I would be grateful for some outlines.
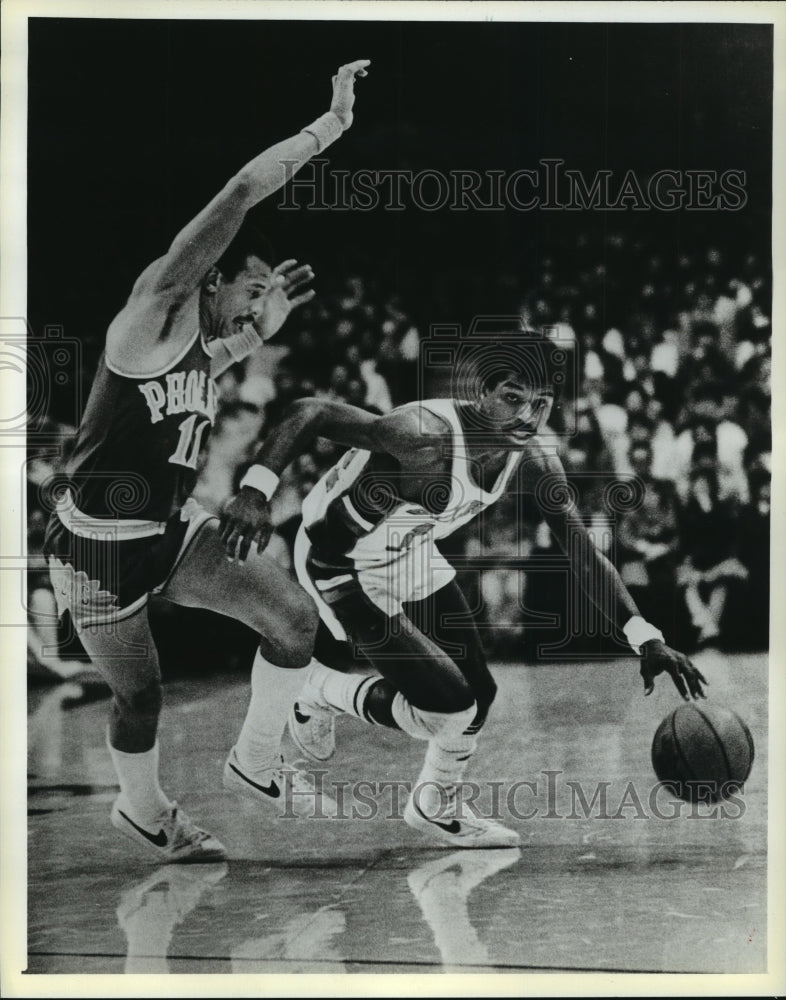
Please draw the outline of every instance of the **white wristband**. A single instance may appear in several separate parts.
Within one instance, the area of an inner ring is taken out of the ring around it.
[[[640,647],[649,640],[654,639],[665,641],[661,631],[640,616],[633,616],[629,620],[622,628],[627,640],[637,655],[640,655],[641,651]]]
[[[257,348],[263,342],[253,326],[248,329],[246,329],[241,332],[222,339],[221,343],[223,343],[227,351],[235,363],[243,360]]]
[[[279,476],[267,467],[260,465],[252,465],[243,477],[240,484],[241,487],[250,487],[259,491],[269,500],[275,491],[279,483]]]
[[[301,130],[310,134],[317,140],[318,148],[318,152],[322,152],[325,148],[341,136],[343,132],[343,127],[339,119],[335,113],[329,111]]]

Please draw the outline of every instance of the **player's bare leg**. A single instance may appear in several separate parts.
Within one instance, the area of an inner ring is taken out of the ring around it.
[[[246,718],[225,766],[224,784],[231,789],[264,804],[280,805],[285,787],[302,794],[295,801],[314,809],[313,786],[307,776],[283,763],[281,741],[290,709],[304,681],[305,668],[310,661],[318,615],[311,599],[274,560],[253,550],[245,562],[230,561],[219,535],[218,522],[212,518],[199,530],[162,594],[178,604],[208,609],[232,617],[255,630],[260,640],[251,671],[251,696]],[[322,794],[319,806],[329,812],[333,804]]]
[[[218,840],[199,828],[160,788],[158,770],[159,753],[157,732],[163,697],[158,657],[148,623],[147,609],[143,608],[128,618],[103,624],[77,626],[79,637],[94,665],[107,682],[113,693],[107,743],[121,789],[111,811],[111,822],[118,830],[167,861],[210,861],[223,859],[226,850]]]
[[[475,727],[477,708],[473,692],[457,665],[403,614],[390,619],[357,594],[331,605],[339,621],[352,623],[353,638],[379,673],[370,677],[341,673],[317,663],[311,667],[290,719],[290,729],[297,744],[308,753],[314,723],[325,723],[339,711],[371,723],[402,730],[412,737],[428,743],[425,761],[403,816],[410,826],[441,842],[457,847],[510,847],[519,843],[518,835],[495,821],[464,815],[456,792],[478,743]]]

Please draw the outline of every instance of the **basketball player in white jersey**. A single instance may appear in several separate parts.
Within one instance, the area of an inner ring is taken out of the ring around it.
[[[194,823],[163,791],[159,783],[157,731],[162,702],[161,672],[147,617],[148,595],[157,592],[175,603],[212,610],[244,622],[259,634],[259,649],[252,668],[251,726],[264,729],[268,737],[251,745],[242,729],[232,761],[225,764],[224,785],[263,803],[280,799],[285,782],[279,748],[287,714],[311,655],[318,615],[310,599],[271,558],[256,554],[247,561],[227,560],[216,519],[192,499],[198,455],[216,415],[216,377],[277,332],[293,308],[310,298],[311,270],[290,260],[276,267],[244,220],[249,209],[278,190],[297,169],[339,137],[352,122],[356,76],[366,76],[367,59],[342,66],[334,78],[331,109],[301,131],[262,152],[242,168],[176,238],[166,253],[143,270],[123,308],[111,323],[58,503],[50,518],[45,548],[60,613],[69,610],[83,645],[113,691],[107,743],[121,788],[110,818],[118,830],[167,861],[215,860],[224,856],[224,846]]]
[[[458,848],[515,846],[519,835],[494,820],[464,814],[455,795],[496,692],[470,612],[437,543],[498,499],[516,476],[517,489],[534,494],[548,523],[572,561],[572,568],[588,595],[640,656],[645,693],[652,691],[655,676],[666,670],[685,699],[703,697],[701,674],[683,654],[667,647],[659,630],[644,620],[611,563],[596,549],[572,501],[561,462],[539,439],[554,403],[554,358],[551,342],[530,332],[521,332],[522,365],[485,365],[486,375],[473,400],[436,399],[404,405],[381,417],[329,400],[297,400],[268,436],[257,458],[254,479],[227,507],[222,536],[230,550],[266,540],[269,528],[266,496],[275,489],[278,474],[319,436],[351,448],[306,497],[295,556],[298,578],[318,604],[322,621],[336,640],[351,640],[378,671],[370,677],[338,672],[316,663],[290,713],[290,731],[298,747],[315,761],[327,760],[335,749],[334,718],[341,711],[373,724],[397,728],[428,744],[424,766],[404,812],[406,823]]]

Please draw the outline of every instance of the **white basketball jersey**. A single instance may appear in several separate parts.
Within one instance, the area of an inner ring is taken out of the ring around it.
[[[452,460],[448,485],[444,477],[435,478],[434,488],[423,490],[426,506],[395,497],[383,473],[367,469],[372,454],[369,450],[351,449],[317,483],[303,503],[304,528],[314,548],[323,557],[341,557],[341,562],[358,570],[396,566],[396,577],[402,573],[413,576],[411,583],[420,591],[430,571],[447,565],[433,543],[448,536],[496,501],[504,492],[519,458],[519,452],[512,451],[491,490],[483,490],[472,476],[468,448],[457,411],[458,404],[448,399],[437,399],[409,405],[421,407],[441,417],[449,423],[452,430]],[[380,501],[379,509],[374,509],[375,500]]]

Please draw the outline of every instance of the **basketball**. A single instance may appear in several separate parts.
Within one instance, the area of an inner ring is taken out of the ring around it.
[[[737,714],[727,708],[706,704],[699,705],[691,703],[682,705],[668,715],[660,724],[654,736],[652,747],[652,762],[656,775],[661,781],[674,783],[674,794],[687,801],[717,801],[736,791],[749,776],[754,756],[753,739],[747,726]]]

